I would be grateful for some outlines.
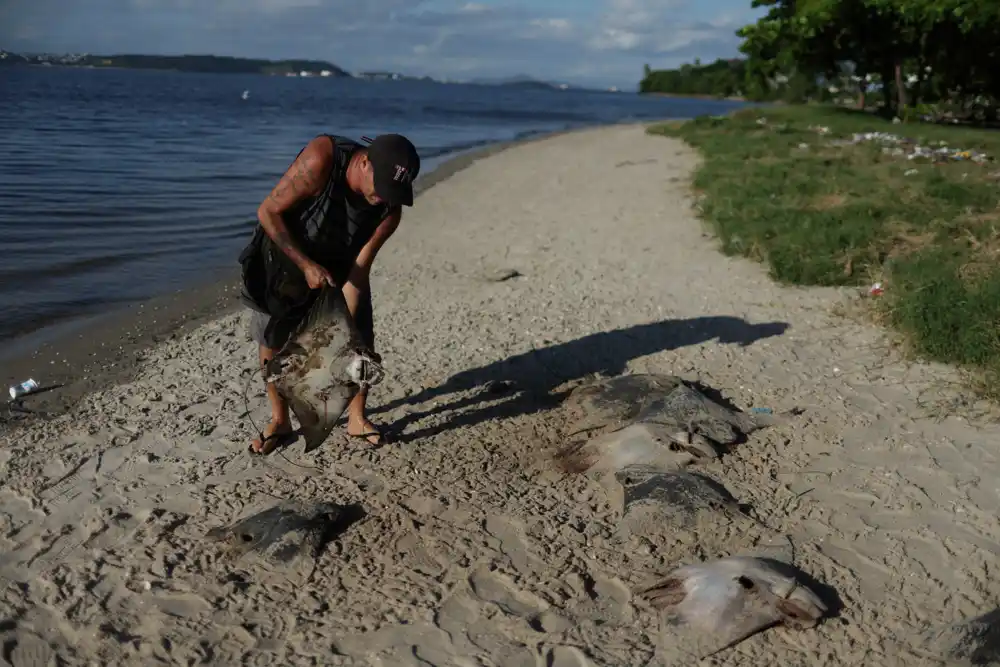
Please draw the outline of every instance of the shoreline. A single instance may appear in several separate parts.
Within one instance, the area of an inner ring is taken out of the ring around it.
[[[218,271],[202,284],[160,295],[122,307],[56,325],[48,334],[42,333],[43,343],[21,354],[0,355],[0,379],[3,383],[5,407],[0,413],[0,429],[58,416],[69,411],[81,400],[91,393],[130,382],[141,364],[143,352],[244,307],[240,300],[240,277],[236,251],[233,257],[233,269]],[[478,161],[511,148],[577,132],[609,127],[636,125],[648,126],[676,119],[664,119],[591,125],[535,134],[522,138],[480,146],[453,154],[414,184],[415,199]],[[23,404],[29,413],[12,412],[7,389],[30,378],[36,380],[44,391],[25,397]],[[23,348],[24,343],[16,342],[15,349]]]
[[[701,100],[724,101],[732,101],[748,103],[754,103],[743,96],[720,96],[709,94],[687,94],[673,93],[651,92],[640,92],[639,95],[654,97],[662,97],[674,99],[690,99]]]

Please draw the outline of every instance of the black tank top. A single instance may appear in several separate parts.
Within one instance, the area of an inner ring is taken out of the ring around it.
[[[325,267],[340,286],[346,281],[357,256],[389,211],[386,204],[370,205],[363,196],[353,193],[346,183],[347,168],[354,153],[362,145],[350,139],[334,135],[324,135],[333,141],[333,167],[321,193],[300,203],[282,216],[287,228],[309,258]],[[282,250],[277,247],[258,223],[251,241],[240,254],[243,280],[243,299],[248,305],[278,318],[298,316],[306,311],[315,296],[315,291],[309,289],[302,272]]]
[[[282,216],[293,237],[300,241],[307,256],[325,267],[339,284],[346,280],[355,259],[390,210],[386,204],[371,205],[362,195],[354,193],[348,186],[346,179],[347,168],[354,153],[362,145],[350,139],[334,135],[324,135],[333,141],[333,166],[323,190],[319,195],[302,202]]]

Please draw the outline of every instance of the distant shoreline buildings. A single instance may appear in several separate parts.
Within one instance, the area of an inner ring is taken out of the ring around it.
[[[203,73],[238,73],[301,78],[352,78],[373,81],[418,81],[443,84],[499,86],[555,90],[584,89],[565,83],[551,83],[524,76],[495,80],[467,80],[439,79],[428,76],[411,76],[395,72],[365,71],[351,73],[329,62],[306,60],[269,60],[207,55],[162,56],[135,54],[102,55],[86,54],[20,54],[0,49],[0,66],[23,65],[81,67],[97,69],[102,68],[145,69]],[[618,87],[610,87],[607,92],[618,92]]]

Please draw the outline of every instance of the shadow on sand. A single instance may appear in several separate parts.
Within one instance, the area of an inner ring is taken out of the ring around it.
[[[589,335],[573,341],[535,350],[484,366],[460,372],[441,385],[369,410],[370,414],[385,413],[405,405],[413,405],[482,387],[484,391],[437,406],[426,411],[412,413],[386,428],[396,442],[404,442],[435,435],[453,427],[476,425],[489,420],[528,415],[558,404],[565,396],[551,393],[560,385],[598,373],[613,375],[623,374],[629,361],[648,355],[714,340],[721,344],[748,346],[762,339],[782,335],[791,326],[784,322],[752,324],[739,317],[714,316],[656,322]],[[435,414],[469,408],[485,401],[494,402],[510,385],[510,394],[504,402],[462,412],[443,424],[428,427],[403,434],[410,424]]]

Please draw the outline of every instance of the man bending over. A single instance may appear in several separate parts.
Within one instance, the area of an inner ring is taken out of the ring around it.
[[[420,170],[420,160],[413,143],[399,134],[385,134],[364,145],[340,136],[321,135],[308,142],[258,210],[259,226],[239,259],[243,267],[243,300],[251,309],[251,335],[259,345],[262,368],[280,349],[305,315],[324,283],[340,288],[359,331],[374,353],[373,317],[369,279],[370,271],[378,251],[399,226],[403,206],[413,206],[413,182]],[[267,454],[292,434],[288,405],[282,400],[272,382],[266,386],[273,418],[264,430],[264,438],[251,442],[252,451]],[[373,445],[381,444],[382,435],[364,414],[367,392],[364,387],[348,408],[347,434],[365,439]]]

